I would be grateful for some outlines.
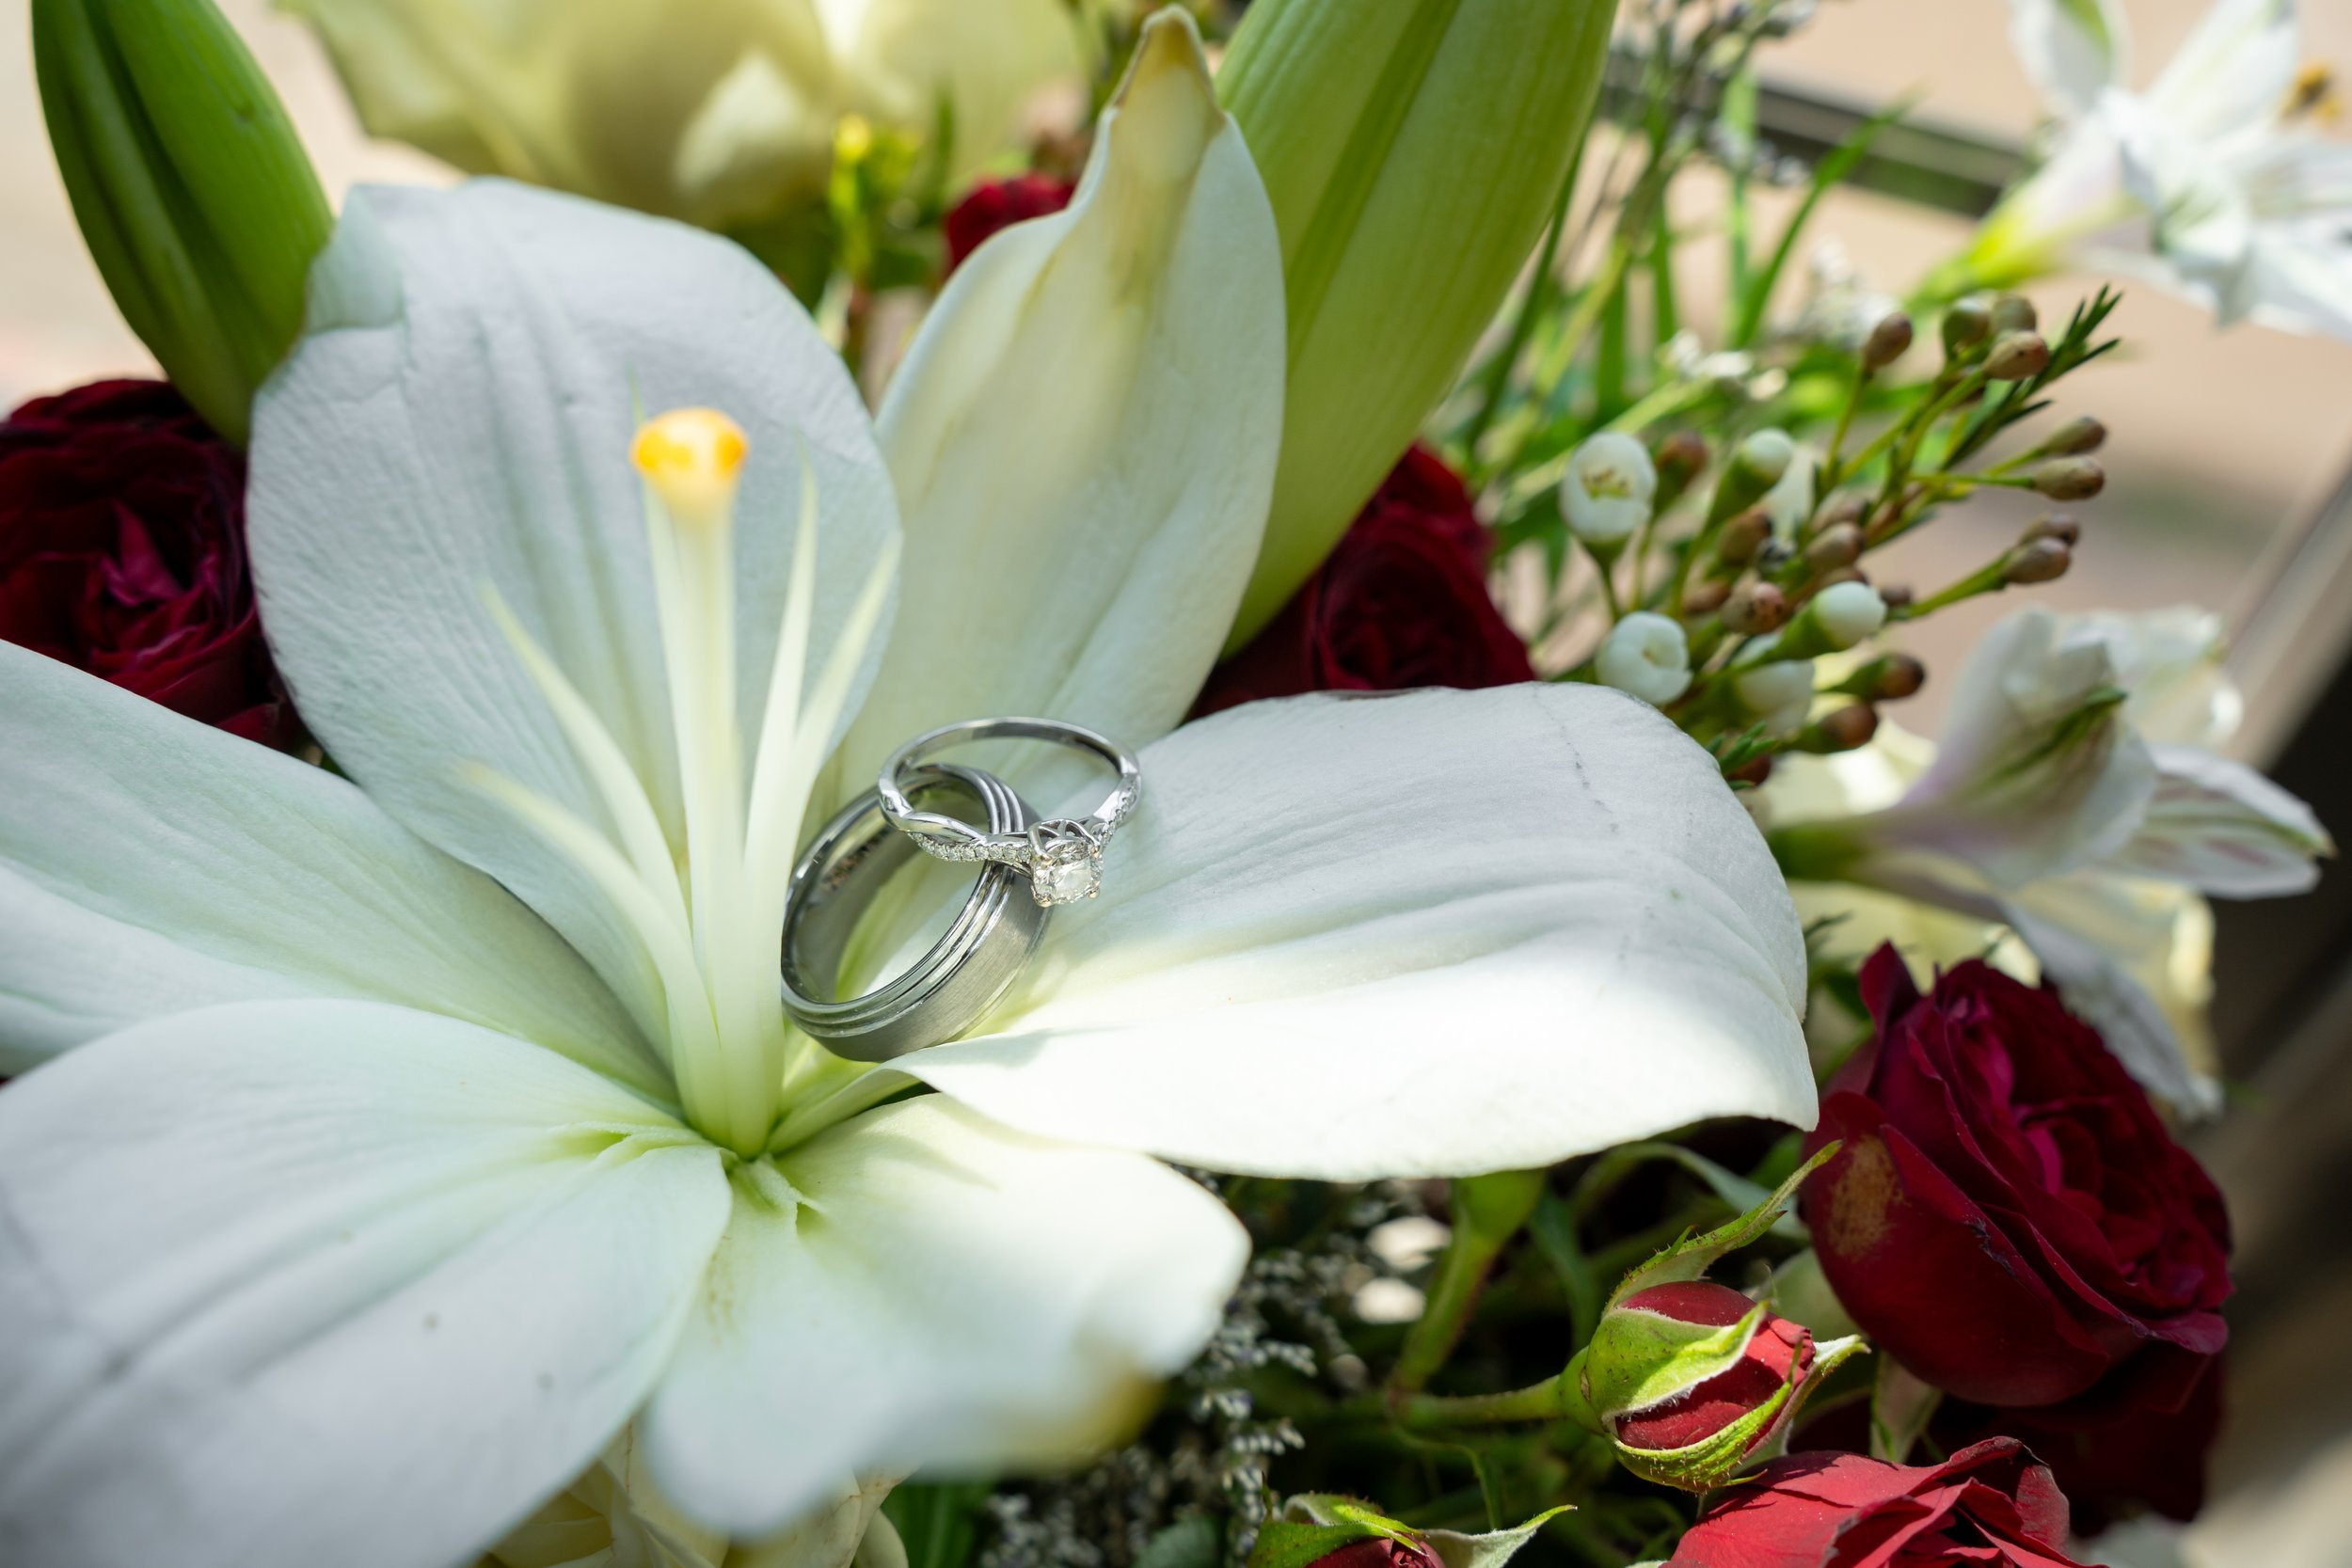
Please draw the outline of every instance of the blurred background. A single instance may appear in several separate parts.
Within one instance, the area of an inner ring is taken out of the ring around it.
[[[2311,802],[2340,843],[2352,842],[2352,349],[2252,326],[2218,331],[2205,309],[2122,278],[2127,298],[2110,324],[2127,348],[2070,382],[2070,406],[2095,412],[2111,428],[2106,495],[2084,509],[2087,534],[2074,573],[2042,592],[2054,608],[2148,609],[2196,601],[2228,615],[2249,717],[2233,749]],[[2232,1357],[2234,1410],[2217,1464],[2216,1505],[2182,1543],[2126,1544],[2139,1568],[2157,1568],[2176,1547],[2195,1568],[2352,1568],[2352,877],[2337,866],[2309,896],[2218,908],[2217,1022],[2234,1113],[2199,1145],[2230,1197],[2239,1240]],[[1812,25],[1772,53],[1768,82],[1797,102],[1868,111],[1907,93],[1918,103],[1915,120],[1996,162],[2032,133],[2040,103],[2010,53],[2004,0],[1827,0]],[[154,372],[88,262],[50,158],[32,80],[25,0],[0,1],[0,405],[103,375]],[[366,138],[312,35],[260,0],[221,0],[285,99],[332,198],[358,181],[451,182],[454,173],[420,152]],[[1976,214],[1921,200],[1847,188],[1833,195],[1815,232],[1836,238],[1865,280],[1897,293],[1963,241]],[[1942,582],[1982,562],[2016,532],[2026,514],[1989,498],[1917,536],[1907,567],[1919,582]],[[2207,0],[2127,0],[2140,83],[2188,32]],[[1943,670],[2010,604],[1988,597],[1937,618],[1920,632],[1920,654]],[[2302,27],[2312,57],[2352,68],[2352,2],[2306,0]],[[2095,280],[2072,277],[2033,290],[2045,320],[2062,316]],[[1932,684],[1903,720],[1932,733],[1940,701]],[[1703,187],[1687,193],[1688,221],[1705,222]]]

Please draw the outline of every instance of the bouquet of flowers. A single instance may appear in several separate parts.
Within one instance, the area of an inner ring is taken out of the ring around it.
[[[302,1],[365,121],[478,177],[327,198],[276,95],[210,0],[31,0],[42,107],[90,257],[167,375],[37,398],[0,431],[0,1560],[30,1568],[1902,1568],[2097,1563],[2110,1520],[2195,1514],[2224,1397],[2229,1222],[2180,1132],[2222,1105],[2202,1017],[2204,901],[2299,892],[2333,847],[2309,808],[2217,750],[2237,716],[2207,613],[2056,615],[2028,594],[2097,552],[2104,431],[2065,383],[2116,345],[2112,291],[2047,321],[2015,288],[2098,255],[2240,315],[2352,336],[2352,154],[2304,134],[2328,87],[2296,67],[2288,0],[2224,0],[2144,96],[2122,87],[2122,18],[2104,0],[2012,0],[2018,45],[2053,107],[2051,136],[1963,249],[1897,298],[1819,245],[1816,211],[1897,115],[1804,166],[1758,136],[1756,71],[1810,0],[1266,0],[1147,8],[1122,0]],[[1907,582],[1887,551],[1993,489],[2050,504],[1954,581]],[[1967,600],[2024,601],[1949,672],[1905,651],[1905,628]],[[1881,716],[1934,677],[1952,692],[1934,742]],[[1722,192],[1716,224],[1677,219],[1684,181]]]

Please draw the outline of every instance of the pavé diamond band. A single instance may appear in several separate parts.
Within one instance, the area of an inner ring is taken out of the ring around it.
[[[946,860],[988,860],[1027,872],[1033,898],[1041,907],[1095,897],[1100,890],[1103,851],[1110,837],[1140,802],[1142,779],[1139,762],[1120,746],[1090,729],[1057,720],[1010,717],[959,721],[927,732],[905,744],[882,765],[876,789],[887,819],[928,853]],[[985,830],[951,816],[917,810],[904,792],[913,770],[946,748],[1012,737],[1055,742],[1089,752],[1118,771],[1118,784],[1091,816],[1038,821],[1020,832]]]

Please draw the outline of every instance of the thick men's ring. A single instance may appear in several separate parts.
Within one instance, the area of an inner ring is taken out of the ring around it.
[[[1104,847],[1141,800],[1140,763],[1121,747],[1094,731],[1057,720],[1009,717],[960,721],[932,730],[908,742],[883,763],[876,788],[888,820],[929,854],[946,860],[988,860],[1026,871],[1035,903],[1044,908],[1098,895]],[[1048,819],[1029,825],[1025,832],[986,831],[954,816],[917,810],[905,793],[915,768],[949,747],[1008,737],[1058,742],[1090,752],[1118,770],[1118,784],[1090,817]]]
[[[960,1037],[993,1006],[1024,968],[1047,921],[1047,909],[1022,895],[1011,867],[986,864],[954,921],[934,945],[903,972],[862,997],[823,1001],[834,993],[845,951],[859,920],[892,873],[910,860],[914,842],[891,827],[877,793],[868,792],[828,823],[807,849],[789,884],[781,937],[782,1004],[799,1026],[845,1058],[876,1063]],[[950,766],[918,766],[905,773],[910,790],[919,795],[953,791],[979,809],[994,832],[1018,832],[1030,821],[1027,807],[1011,789],[987,771]]]

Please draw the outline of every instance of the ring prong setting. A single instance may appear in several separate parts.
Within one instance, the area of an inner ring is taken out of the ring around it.
[[[1054,819],[1034,824],[1029,830],[1031,895],[1038,905],[1050,907],[1099,897],[1104,849],[1101,839],[1089,824],[1070,819]]]

